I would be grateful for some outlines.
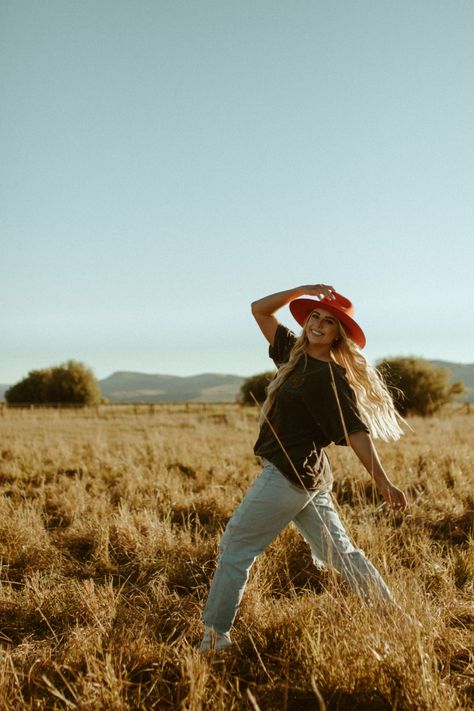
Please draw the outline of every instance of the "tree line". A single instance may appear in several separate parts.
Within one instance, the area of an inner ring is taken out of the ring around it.
[[[424,359],[411,357],[384,359],[378,363],[377,367],[392,394],[398,412],[403,416],[410,414],[425,416],[432,415],[458,395],[464,393],[464,385],[460,380],[450,384],[450,370],[434,366]],[[105,401],[98,383],[91,370],[82,363],[72,360],[60,365],[44,369],[30,371],[28,375],[5,392],[7,404],[63,404],[83,406],[93,406]],[[267,371],[247,378],[241,386],[238,401],[246,406],[264,402],[268,385],[276,371]]]

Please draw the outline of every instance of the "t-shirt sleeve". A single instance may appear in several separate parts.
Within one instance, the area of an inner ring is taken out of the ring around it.
[[[337,400],[334,390],[330,368],[312,376],[304,390],[303,398],[311,414],[329,441],[341,445],[347,445],[341,414],[344,420],[345,428],[348,434],[359,431],[370,432],[361,418],[357,405],[355,395],[346,378],[334,365],[332,369],[337,390]]]
[[[269,356],[274,362],[277,368],[283,363],[287,362],[292,348],[297,339],[294,333],[282,324],[279,324],[276,331],[273,345],[270,345],[269,350]]]

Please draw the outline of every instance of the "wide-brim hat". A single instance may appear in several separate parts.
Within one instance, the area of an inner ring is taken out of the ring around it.
[[[302,327],[310,313],[319,308],[330,313],[338,319],[345,328],[350,338],[362,349],[366,343],[366,338],[363,331],[353,318],[354,312],[354,307],[351,301],[342,295],[336,292],[332,292],[335,300],[331,300],[326,297],[319,299],[299,298],[294,300],[289,303],[289,307],[293,316]]]

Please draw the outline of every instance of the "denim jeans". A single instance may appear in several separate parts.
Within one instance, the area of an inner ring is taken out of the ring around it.
[[[334,569],[340,573],[354,591],[365,600],[381,599],[395,604],[390,592],[379,573],[362,551],[352,544],[334,507],[330,493],[310,492],[293,484],[273,465],[264,459],[262,471],[229,521],[221,540],[217,565],[203,616],[205,624],[222,633],[229,632],[240,604],[252,565],[257,557],[289,522],[293,523],[309,545],[316,565]]]

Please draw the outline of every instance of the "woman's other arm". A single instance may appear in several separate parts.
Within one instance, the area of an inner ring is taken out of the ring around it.
[[[363,431],[357,431],[349,435],[350,445],[365,468],[373,478],[378,490],[390,506],[394,509],[404,511],[407,507],[407,501],[403,492],[393,485],[387,476],[380,462],[377,452],[369,435]]]
[[[273,345],[275,334],[279,323],[274,314],[278,310],[296,298],[305,295],[318,296],[316,297],[325,296],[330,299],[334,298],[332,294],[334,287],[321,284],[315,285],[304,285],[269,295],[255,301],[251,305],[252,313],[263,334],[270,344]]]

